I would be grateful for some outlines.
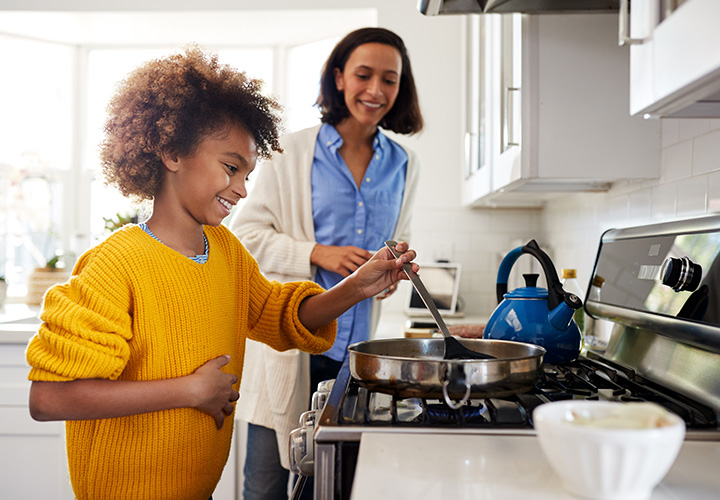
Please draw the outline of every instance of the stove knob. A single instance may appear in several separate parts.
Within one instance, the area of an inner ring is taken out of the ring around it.
[[[319,410],[323,409],[329,395],[329,392],[321,391],[317,391],[312,395],[311,406],[311,410]]]
[[[334,385],[335,379],[330,379],[319,382],[317,387],[317,391],[324,392],[331,392]]]
[[[671,257],[666,259],[662,267],[661,278],[662,283],[677,292],[684,291],[695,291],[700,283],[702,276],[702,266],[693,262],[688,257],[678,258]]]
[[[295,475],[310,476],[314,476],[314,444],[312,440],[313,433],[311,428],[305,427],[301,427],[291,431],[289,441],[290,451],[289,455],[290,459],[290,469]]]
[[[320,410],[310,410],[302,413],[299,419],[299,427],[312,427],[314,430],[316,419],[320,412]]]

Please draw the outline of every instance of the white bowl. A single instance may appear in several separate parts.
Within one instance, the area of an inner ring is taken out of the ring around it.
[[[642,500],[650,497],[653,489],[665,476],[675,460],[682,445],[685,433],[685,423],[680,417],[653,403],[626,403],[603,401],[572,400],[542,404],[533,411],[534,426],[543,452],[569,492],[582,497],[597,500]]]

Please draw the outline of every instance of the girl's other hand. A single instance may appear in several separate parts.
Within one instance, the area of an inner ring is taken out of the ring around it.
[[[224,355],[209,361],[197,369],[189,378],[193,381],[191,390],[194,395],[195,403],[193,407],[202,411],[214,418],[218,430],[222,428],[226,417],[232,414],[234,407],[231,403],[238,400],[240,394],[232,386],[238,382],[238,376],[226,373],[221,370],[230,360],[230,355]]]

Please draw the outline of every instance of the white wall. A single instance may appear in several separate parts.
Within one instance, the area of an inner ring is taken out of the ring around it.
[[[534,237],[551,256],[557,268],[576,267],[582,286],[588,282],[600,236],[605,229],[694,216],[717,210],[720,203],[720,120],[664,120],[662,128],[662,178],[658,181],[622,184],[603,194],[570,195],[548,204],[544,210],[475,210],[462,207],[460,203],[461,168],[461,16],[425,17],[416,11],[416,0],[235,0],[204,0],[203,10],[260,10],[289,9],[293,10],[377,8],[379,25],[394,30],[404,39],[409,50],[426,124],[425,130],[417,136],[399,140],[419,152],[423,166],[413,224],[412,246],[419,251],[419,260],[449,259],[463,264],[461,291],[469,314],[488,315],[495,306],[495,283],[498,264],[507,251]],[[197,0],[127,0],[120,5],[113,1],[75,0],[0,0],[0,16],[3,10],[113,10],[134,11],[194,10],[199,8]],[[390,309],[400,307],[400,301],[389,301]]]
[[[543,237],[552,242],[558,267],[577,267],[580,284],[587,288],[599,240],[604,231],[611,228],[627,227],[702,216],[720,211],[720,120],[694,119],[662,119],[661,178],[655,181],[636,183],[627,183],[616,186],[607,193],[590,196],[586,194],[570,196],[547,205],[542,215]]]

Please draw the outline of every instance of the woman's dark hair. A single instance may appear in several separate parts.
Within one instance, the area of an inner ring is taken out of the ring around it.
[[[412,134],[420,131],[424,125],[419,105],[418,98],[410,62],[406,48],[402,39],[392,31],[382,28],[363,28],[354,31],[345,36],[335,47],[324,65],[321,75],[319,95],[315,104],[321,109],[321,122],[336,125],[350,115],[345,103],[343,92],[337,90],[334,73],[335,67],[344,72],[345,65],[351,54],[358,46],[369,43],[379,43],[393,47],[399,51],[402,61],[402,68],[398,96],[392,108],[383,118],[379,125],[385,129],[401,134]]]

